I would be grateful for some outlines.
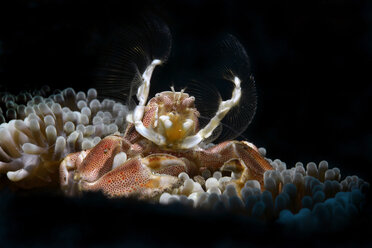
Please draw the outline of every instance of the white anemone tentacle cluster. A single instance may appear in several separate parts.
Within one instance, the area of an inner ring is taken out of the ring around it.
[[[255,180],[248,180],[239,193],[238,188],[234,181],[234,174],[225,177],[219,170],[212,175],[210,171],[204,171],[202,176],[197,176],[192,179],[185,173],[181,173],[179,177],[183,183],[180,187],[162,194],[159,200],[160,204],[182,204],[190,207],[221,211],[227,210],[242,213],[260,220],[275,220],[293,229],[299,228],[317,230],[321,225],[326,224],[331,228],[337,229],[343,227],[356,215],[361,211],[365,202],[365,196],[370,184],[356,176],[348,176],[341,180],[340,170],[336,168],[329,168],[327,161],[322,161],[317,165],[313,162],[309,162],[305,167],[300,161],[292,168],[287,169],[286,164],[278,159],[273,160],[266,158],[275,169],[264,173],[264,184],[265,190],[261,192],[261,184]],[[266,149],[260,147],[259,152],[265,157]]]
[[[76,93],[71,87],[46,97],[37,95],[28,100],[26,104],[17,104],[17,97],[7,93],[1,97],[6,100],[7,105],[11,106],[12,111],[7,111],[6,118],[14,118],[0,125],[0,177],[3,173],[11,181],[22,187],[30,188],[47,184],[53,182],[57,177],[59,163],[67,154],[91,148],[95,145],[104,137],[111,134],[124,132],[125,120],[128,111],[127,106],[105,98],[102,102],[97,99],[97,90],[89,89],[87,93],[83,92]]]

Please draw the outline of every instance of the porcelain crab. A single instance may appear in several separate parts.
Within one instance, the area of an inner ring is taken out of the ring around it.
[[[156,33],[156,38],[152,39],[156,44],[165,48],[159,53],[154,52],[153,46],[139,46],[137,41],[149,37],[149,35],[142,35],[130,38],[135,43],[129,51],[121,54],[130,54],[137,53],[145,56],[146,66],[143,70],[139,68],[136,72],[142,71],[137,78],[138,87],[135,91],[138,103],[131,113],[126,117],[128,125],[123,136],[118,135],[108,136],[91,149],[68,155],[62,162],[60,166],[60,181],[62,189],[69,195],[75,195],[82,191],[102,191],[105,195],[113,197],[137,195],[141,198],[153,197],[176,186],[178,182],[178,176],[182,171],[192,176],[198,175],[203,170],[208,169],[212,171],[223,170],[232,171],[236,175],[235,184],[242,186],[249,179],[258,180],[263,186],[263,175],[266,170],[271,170],[272,166],[260,154],[254,145],[246,141],[227,140],[219,144],[207,147],[202,144],[207,140],[219,126],[224,117],[247,97],[244,93],[242,84],[255,84],[251,78],[239,75],[234,68],[229,67],[227,80],[233,84],[233,90],[229,99],[219,101],[217,110],[205,125],[201,127],[198,110],[195,105],[195,97],[185,92],[185,90],[177,91],[172,87],[172,91],[165,91],[157,94],[147,102],[150,90],[150,80],[156,66],[162,64],[169,53],[170,36],[167,27],[152,22],[148,32]],[[231,35],[229,41],[224,43],[234,51],[228,54],[247,56],[236,40]],[[115,66],[121,62],[115,54]],[[235,51],[240,48],[239,54]]]
[[[226,141],[206,149],[199,146],[200,142],[209,137],[229,110],[239,101],[241,96],[240,79],[236,76],[233,81],[235,87],[231,99],[222,101],[216,114],[204,128],[198,129],[198,112],[194,105],[194,97],[184,92],[166,91],[158,94],[145,105],[149,85],[146,80],[138,92],[139,104],[132,114],[128,116],[129,124],[124,136],[116,135],[106,137],[92,149],[71,154],[64,159],[60,167],[60,177],[62,188],[69,194],[74,194],[79,191],[91,191],[102,190],[107,196],[127,196],[138,193],[140,197],[150,197],[169,189],[176,185],[178,180],[177,175],[183,171],[191,175],[196,175],[206,168],[212,171],[221,170],[229,170],[239,175],[236,181],[238,185],[242,185],[249,179],[255,179],[262,183],[264,171],[272,169],[270,164],[261,156],[254,145],[245,141]],[[153,60],[153,64],[159,62]]]

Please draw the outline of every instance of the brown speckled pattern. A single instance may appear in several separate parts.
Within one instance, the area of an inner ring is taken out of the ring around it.
[[[82,184],[85,190],[97,190],[101,189],[104,193],[110,196],[126,196],[132,193],[137,192],[147,186],[150,181],[150,177],[151,173],[149,169],[143,166],[140,158],[135,158],[126,162],[120,166],[109,172],[102,177],[93,184]]]
[[[122,138],[118,136],[108,136],[102,140],[93,148],[91,150],[79,167],[78,170],[81,178],[88,182],[92,182],[98,179],[106,173],[110,171],[112,167],[114,157],[121,149],[121,144]]]

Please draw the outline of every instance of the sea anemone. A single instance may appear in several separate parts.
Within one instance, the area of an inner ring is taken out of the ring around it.
[[[105,136],[124,131],[125,117],[128,111],[127,107],[112,100],[105,99],[101,102],[97,98],[97,91],[91,88],[86,92],[76,92],[71,88],[56,92],[48,97],[45,95],[50,91],[48,87],[44,87],[39,91],[31,92],[23,92],[16,96],[6,92],[1,94],[1,105],[5,105],[6,111],[0,111],[0,121],[4,123],[0,124],[0,175],[5,173],[8,179],[19,187],[30,188],[58,182],[57,175],[59,164],[67,154],[91,148]]]
[[[370,184],[356,176],[348,176],[341,180],[340,170],[335,167],[330,169],[327,161],[322,161],[318,164],[310,162],[304,167],[303,163],[297,162],[294,167],[287,169],[286,163],[278,159],[273,160],[266,158],[275,169],[265,172],[264,177],[264,191],[261,191],[261,184],[255,180],[248,180],[243,188],[238,193],[234,180],[234,173],[225,177],[219,170],[212,174],[207,170],[203,172],[203,176],[197,176],[192,179],[185,173],[181,173],[179,177],[183,184],[171,192],[163,193],[158,201],[162,204],[181,204],[192,207],[206,210],[225,211],[231,211],[250,216],[260,221],[271,221],[275,220],[291,230],[316,231],[322,225],[327,224],[330,230],[338,230],[348,224],[352,218],[362,211],[365,201],[365,196]],[[266,156],[266,148],[259,148],[261,155]]]

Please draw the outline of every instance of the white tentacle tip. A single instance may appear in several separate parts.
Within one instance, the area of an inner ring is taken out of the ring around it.
[[[46,150],[43,148],[38,146],[31,143],[26,143],[22,145],[22,149],[25,153],[30,154],[40,154],[44,152]]]
[[[8,179],[14,182],[17,182],[25,178],[29,175],[29,172],[28,171],[24,169],[22,169],[15,171],[11,171],[7,172],[7,175]]]
[[[236,87],[240,87],[241,80],[236,76],[234,77],[234,81],[233,81]]]
[[[163,62],[162,61],[158,59],[154,59],[151,64],[154,65],[159,65]]]
[[[114,169],[122,164],[127,160],[127,156],[125,152],[121,152],[115,155],[112,167],[112,169]]]

